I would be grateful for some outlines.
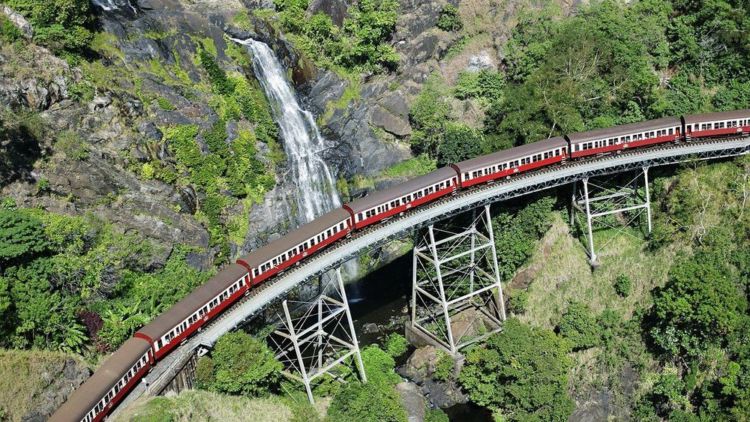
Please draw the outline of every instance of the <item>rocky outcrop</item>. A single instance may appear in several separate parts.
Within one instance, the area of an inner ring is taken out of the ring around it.
[[[456,404],[468,402],[468,397],[461,389],[456,380],[461,367],[463,363],[463,357],[459,356],[454,362],[454,371],[452,376],[447,381],[438,381],[434,379],[435,371],[442,356],[434,346],[426,346],[416,349],[408,359],[406,365],[398,370],[400,374],[415,382],[420,388],[425,397],[436,407],[445,408],[450,407]]]
[[[39,381],[43,387],[34,394],[33,402],[35,407],[22,417],[22,422],[42,422],[46,421],[50,414],[62,404],[67,396],[76,388],[82,384],[90,375],[91,371],[80,362],[70,358],[51,363],[47,366],[43,372],[33,375],[39,377]]]
[[[11,8],[7,6],[3,5],[0,10],[8,19],[12,23],[19,28],[24,37],[30,39],[33,35],[33,30],[32,26],[24,16],[15,11]]]

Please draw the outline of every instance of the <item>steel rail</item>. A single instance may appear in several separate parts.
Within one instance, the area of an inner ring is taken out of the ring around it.
[[[359,231],[349,237],[334,244],[250,291],[248,295],[235,304],[155,365],[151,371],[117,408],[122,409],[139,396],[159,394],[182,368],[195,351],[202,347],[211,347],[221,335],[233,329],[300,284],[344,263],[365,249],[382,245],[409,232],[459,214],[471,209],[576,182],[585,178],[607,175],[647,167],[654,167],[694,161],[733,157],[750,153],[750,136],[726,139],[673,144],[629,151],[620,154],[603,156],[581,161],[570,162],[473,187],[406,212],[399,216]]]

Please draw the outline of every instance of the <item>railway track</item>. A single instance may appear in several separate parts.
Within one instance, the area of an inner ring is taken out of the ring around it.
[[[734,137],[722,139],[664,145],[636,149],[618,154],[600,156],[559,164],[462,190],[423,206],[409,210],[388,220],[356,232],[252,289],[249,293],[231,306],[157,364],[152,370],[121,404],[119,410],[140,396],[159,394],[190,357],[197,348],[212,346],[220,335],[232,329],[249,317],[255,314],[305,280],[319,275],[354,257],[361,250],[381,245],[408,232],[461,213],[472,208],[552,188],[593,176],[611,174],[647,166],[653,167],[691,161],[729,157],[750,153],[750,137]]]

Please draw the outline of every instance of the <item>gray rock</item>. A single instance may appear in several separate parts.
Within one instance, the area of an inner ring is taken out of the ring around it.
[[[2,6],[2,12],[14,25],[20,29],[24,37],[29,39],[33,37],[33,29],[31,24],[24,17],[24,16],[7,6]]]
[[[411,128],[407,120],[390,112],[381,106],[376,106],[372,112],[370,119],[370,123],[377,127],[379,127],[392,134],[401,137],[406,136],[411,134]]]
[[[138,127],[138,132],[147,138],[153,140],[158,141],[163,138],[163,134],[159,128],[153,122],[149,121],[141,123]]]
[[[347,11],[349,6],[348,2],[344,0],[312,0],[306,11],[311,15],[320,12],[324,13],[331,17],[334,24],[338,26],[342,26],[344,18],[347,16]]]
[[[421,392],[420,388],[416,384],[409,382],[401,382],[396,385],[396,390],[399,394],[402,404],[407,412],[409,422],[422,422],[425,418],[425,410],[426,408],[425,399]]]
[[[493,69],[496,67],[495,63],[487,51],[483,51],[478,54],[471,56],[469,59],[469,63],[466,70],[472,72],[478,72],[482,70],[489,69]]]

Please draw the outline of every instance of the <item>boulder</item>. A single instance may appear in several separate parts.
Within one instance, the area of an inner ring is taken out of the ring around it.
[[[24,16],[7,6],[2,6],[2,12],[14,25],[20,29],[24,37],[30,39],[33,37],[33,29],[31,24],[24,17]]]
[[[407,381],[397,384],[395,388],[399,395],[403,406],[406,409],[409,422],[423,422],[425,418],[425,412],[426,406],[425,399],[419,387],[415,384]]]
[[[371,113],[370,120],[371,124],[399,137],[403,137],[411,134],[411,128],[407,120],[390,112],[381,106],[377,105]]]

